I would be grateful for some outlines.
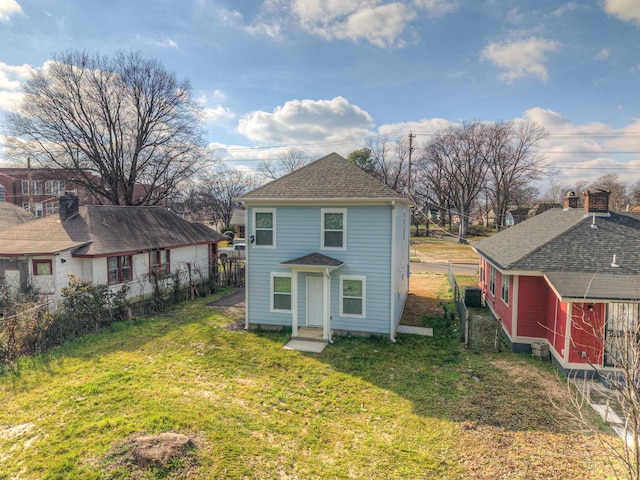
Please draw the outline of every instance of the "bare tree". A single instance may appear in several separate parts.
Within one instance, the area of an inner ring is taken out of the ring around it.
[[[556,177],[552,177],[545,192],[543,196],[543,200],[548,203],[562,203],[562,200],[566,194],[570,189],[568,185],[566,184],[560,179]]]
[[[392,139],[382,138],[372,138],[367,141],[367,149],[371,151],[371,163],[374,167],[373,175],[381,180],[385,185],[399,193],[404,193],[407,183],[408,143],[407,139],[401,138]]]
[[[261,175],[262,175],[268,179],[273,180],[283,175],[297,170],[307,164],[309,159],[302,150],[295,148],[291,148],[286,152],[279,155],[278,160],[266,160],[260,161],[257,168]]]
[[[546,130],[532,122],[508,122],[484,126],[486,137],[486,157],[489,179],[487,186],[492,206],[496,216],[496,223],[499,228],[503,227],[509,205],[515,191],[524,188],[544,175],[552,173],[551,169],[544,161],[542,156],[537,152],[536,147],[547,135]]]
[[[629,191],[629,199],[633,206],[637,206],[640,205],[640,180],[630,186]]]
[[[255,187],[257,183],[255,178],[241,171],[221,171],[214,172],[207,176],[200,186],[200,199],[202,207],[209,212],[211,220],[222,225],[223,229],[229,229],[229,226],[233,212],[240,205],[234,200]]]
[[[87,188],[100,203],[131,205],[156,204],[171,196],[178,183],[196,173],[206,157],[201,121],[201,109],[191,97],[191,88],[188,81],[180,81],[157,61],[143,58],[140,53],[116,53],[114,57],[91,55],[85,52],[72,51],[54,56],[53,61],[35,72],[24,85],[24,99],[18,111],[7,115],[8,146],[11,156],[24,161],[28,156],[46,167],[61,168],[71,173],[74,182]]]
[[[580,344],[572,339],[571,348],[585,358],[597,376],[606,380],[609,385],[609,389],[598,389],[598,400],[586,380],[570,376],[569,385],[574,409],[562,411],[572,417],[585,430],[597,438],[606,452],[618,462],[610,462],[618,474],[617,478],[640,480],[640,412],[640,350],[640,312],[638,303],[616,303],[590,311],[587,304],[578,305],[578,314],[572,325],[572,329],[583,332],[580,338],[588,343]],[[590,401],[600,403],[606,412],[618,411],[622,421],[619,433],[626,439],[622,441],[604,432],[590,418],[591,410]],[[592,354],[597,360],[599,355],[596,350],[602,352],[603,362],[591,363]],[[570,386],[573,382],[578,388],[577,392]],[[598,346],[595,350],[592,345]]]
[[[459,218],[458,243],[465,243],[468,221],[473,204],[485,185],[485,178],[487,170],[487,128],[476,121],[459,127],[452,127],[436,135],[425,145],[422,157],[423,167],[430,184],[434,189],[441,192],[442,198],[447,197]]]
[[[620,180],[617,174],[613,173],[609,173],[599,177],[588,186],[589,189],[602,189],[611,192],[609,199],[609,205],[612,211],[623,211],[630,202],[628,192],[629,187],[627,183]]]

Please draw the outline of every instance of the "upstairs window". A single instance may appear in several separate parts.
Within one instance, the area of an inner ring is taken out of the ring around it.
[[[275,234],[276,216],[275,209],[267,209],[257,208],[253,210],[254,214],[254,234],[255,238],[254,245],[257,247],[275,247]]]
[[[65,194],[66,185],[64,180],[47,180],[45,183],[45,193],[48,195],[57,196]]]
[[[127,255],[123,256],[115,256],[107,258],[108,266],[108,284],[116,284],[126,282],[132,280],[132,257]]]
[[[346,250],[346,209],[321,209],[322,221],[322,244],[320,248],[330,250]]]
[[[154,250],[149,253],[149,257],[150,273],[154,273],[161,277],[169,276],[170,272],[170,257],[169,250]]]
[[[2,185],[0,185],[0,202],[5,202],[6,200],[6,190],[4,186]]]

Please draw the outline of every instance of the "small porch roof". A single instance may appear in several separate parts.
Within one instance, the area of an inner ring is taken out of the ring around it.
[[[299,269],[328,269],[331,271],[339,268],[345,263],[342,261],[316,252],[301,257],[280,263],[280,266]]]

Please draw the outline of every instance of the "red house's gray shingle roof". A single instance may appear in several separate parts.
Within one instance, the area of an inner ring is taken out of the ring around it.
[[[237,200],[276,200],[280,201],[297,200],[335,200],[339,199],[350,200],[358,199],[365,200],[395,200],[406,201],[406,199],[380,181],[345,159],[336,153],[332,153],[326,156],[254,190],[242,196]]]
[[[585,216],[581,209],[559,210],[555,208],[495,235],[474,245],[476,251],[507,274],[511,271],[541,272],[563,298],[590,298],[616,300],[639,300],[640,264],[640,219],[632,215],[613,213],[608,216],[597,216],[595,222],[596,228],[592,227],[593,217]],[[614,254],[617,266],[612,266]]]

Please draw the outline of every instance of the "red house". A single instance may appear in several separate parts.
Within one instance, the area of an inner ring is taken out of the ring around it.
[[[609,191],[585,191],[584,210],[578,207],[578,197],[571,191],[565,199],[563,209],[552,209],[473,245],[480,258],[480,285],[488,307],[502,327],[504,337],[514,352],[530,353],[533,343],[547,343],[554,364],[566,373],[593,375],[596,371],[613,367],[616,353],[614,341],[625,329],[630,329],[638,321],[640,294],[640,215],[610,212],[608,207]]]

